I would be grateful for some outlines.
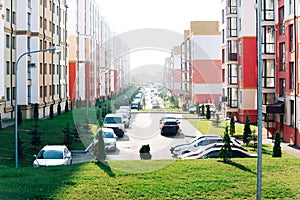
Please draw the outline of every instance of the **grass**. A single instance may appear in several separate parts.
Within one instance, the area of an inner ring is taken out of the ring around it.
[[[24,149],[23,151],[25,155],[24,159],[19,159],[19,166],[31,166],[33,159],[33,155],[38,153],[38,150],[43,146],[47,144],[63,144],[64,135],[61,129],[65,128],[67,123],[69,123],[72,130],[76,130],[74,125],[76,120],[73,117],[74,112],[69,111],[68,113],[64,113],[52,119],[40,119],[38,122],[38,130],[42,132],[41,137],[41,146],[36,149],[30,144],[31,137],[32,137],[29,133],[33,130],[34,120],[24,120],[23,118],[23,122],[18,128],[19,137],[24,143]],[[0,167],[14,167],[15,159],[15,135],[14,126],[10,126],[0,130],[0,151],[1,149],[0,158]],[[85,149],[85,147],[80,140],[73,140],[72,148],[77,150],[81,150]],[[80,128],[81,134],[79,135],[83,138],[91,138],[90,134],[88,133],[85,134],[82,128]],[[84,119],[81,113],[77,113],[79,118]]]
[[[208,120],[203,118],[199,118],[199,120],[197,115],[185,115],[184,117],[190,120],[188,121],[203,134],[210,134],[223,135],[224,128],[226,125],[230,126],[230,122],[228,121],[221,121],[220,119],[220,122],[218,126],[215,125],[215,119]],[[245,124],[239,123],[235,123],[235,134],[236,136],[240,136],[243,135],[244,125]],[[256,134],[257,132],[257,126],[252,125],[250,126],[251,130],[256,130]]]
[[[105,164],[93,162],[63,166],[43,168],[0,169],[0,199],[20,200],[25,199],[49,199],[53,200],[60,199],[158,199],[255,199],[256,195],[256,159],[233,159],[231,163],[227,164],[221,162],[217,159],[206,159],[202,160],[177,160],[171,163],[163,160],[123,161],[110,161]],[[277,158],[275,159],[266,154],[263,158],[263,182],[262,193],[263,199],[300,199],[300,193],[298,189],[298,185],[300,181],[299,159],[290,157]],[[132,171],[128,171],[125,169],[131,169]],[[157,170],[148,170],[155,169],[160,168]],[[134,169],[137,173],[133,173]]]

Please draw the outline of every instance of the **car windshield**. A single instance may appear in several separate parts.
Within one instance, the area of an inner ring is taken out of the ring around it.
[[[102,135],[103,133],[103,138],[114,138],[114,136],[112,132],[103,132]]]
[[[105,118],[104,124],[105,123],[109,124],[122,123],[122,121],[120,117],[109,117]]]
[[[165,125],[177,125],[177,123],[175,122],[167,122],[169,121],[165,122]]]
[[[37,158],[40,159],[63,159],[63,152],[60,150],[43,150],[38,154]]]

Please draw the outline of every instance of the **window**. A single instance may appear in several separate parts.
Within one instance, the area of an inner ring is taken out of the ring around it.
[[[227,43],[228,53],[228,61],[237,61],[237,51],[238,53],[237,46],[237,41],[233,40],[229,40]]]
[[[30,80],[31,80],[31,63],[29,60],[27,63],[27,79]]]
[[[239,80],[242,80],[243,76],[243,72],[242,74],[243,70],[242,66],[240,66],[239,69]]]
[[[6,61],[6,73],[7,75],[10,74],[10,62],[8,61]]]
[[[47,74],[47,65],[48,64],[44,63],[44,74]]]
[[[239,92],[239,103],[242,104],[243,97],[242,93],[243,94],[241,90]]]
[[[10,46],[10,36],[8,35],[6,35],[6,48],[9,48]]]
[[[43,48],[46,49],[47,49],[47,41],[44,41],[44,43]]]
[[[280,64],[280,71],[284,71],[286,67],[285,64],[286,66],[285,53],[285,43],[281,43],[279,44],[279,48]]]
[[[262,79],[263,77],[262,83],[264,88],[274,88],[275,86],[275,60],[269,59],[271,60],[263,60],[263,72]]]
[[[237,102],[238,104],[237,100],[238,102],[238,89],[236,88],[228,88],[227,95],[228,93],[228,102],[227,102],[229,107],[232,108],[236,108],[238,107]]]
[[[242,27],[241,18],[239,18],[238,22],[239,20],[238,28],[239,26],[239,31],[241,31],[241,25]]]
[[[52,74],[52,66],[53,65],[49,64],[49,74]]]
[[[41,62],[40,64],[40,74],[44,73],[43,72],[43,66]]]
[[[44,97],[48,96],[47,95],[47,86],[44,86]]]
[[[50,0],[49,3],[49,8],[51,12],[52,9],[52,1]]]
[[[289,48],[290,52],[294,51],[294,27],[292,23],[290,26],[289,24]]]
[[[269,54],[274,54],[275,52],[275,28],[272,26],[263,26],[262,29],[263,33],[262,38],[262,53]]]
[[[43,96],[43,86],[40,86],[40,98],[44,97]]]
[[[28,27],[28,31],[32,30],[31,29],[31,13],[27,13],[27,18],[28,18],[27,22],[28,24],[27,23]]]
[[[31,0],[28,0],[28,8],[31,8]]]
[[[223,84],[225,81],[225,77],[226,73],[225,75],[225,69],[222,69],[222,80]]]
[[[28,99],[28,103],[31,104],[31,85],[28,85],[27,88],[27,94],[28,96],[27,95]]]
[[[16,63],[14,62],[12,62],[12,74],[16,74]]]
[[[221,15],[222,19],[221,23],[222,22],[223,25],[225,21],[225,14],[223,9],[222,11],[222,17]]]
[[[43,43],[41,39],[40,41],[40,50],[44,49],[43,48]]]
[[[275,19],[274,16],[274,0],[263,0],[262,3],[262,20],[266,20],[265,21],[269,20],[273,20]]]
[[[16,24],[16,12],[13,11],[12,14],[12,23],[15,24]]]
[[[237,0],[227,0],[227,14],[237,14]]]
[[[12,99],[15,100],[16,92],[16,88],[14,86],[12,89]]]
[[[284,19],[284,7],[280,7],[279,10],[279,24],[280,28],[279,32],[282,36],[285,32]]]
[[[225,41],[225,31],[226,30],[222,29],[222,45]]]
[[[45,31],[47,28],[47,21],[48,20],[44,19],[44,25],[43,23],[44,26],[43,27]]]
[[[52,86],[50,84],[49,89],[49,96],[52,96]]]
[[[280,78],[279,81],[279,97],[284,97],[285,96],[285,92],[286,82],[284,78]]]
[[[49,22],[49,30],[51,33],[52,29],[52,24],[50,20]]]
[[[293,0],[288,0],[289,2],[288,1],[289,11],[289,15],[292,15],[294,13],[293,4]]]
[[[237,18],[235,17],[231,17],[227,19],[227,26],[228,24],[227,31],[227,36],[230,37],[236,37],[237,35]]]
[[[16,37],[14,35],[12,38],[12,49],[16,49]]]
[[[43,28],[43,19],[40,15],[40,28]]]
[[[31,40],[31,38],[29,37],[27,37],[27,51],[29,52],[31,48],[30,49],[31,44],[30,46]]]
[[[242,42],[239,42],[239,46],[238,51],[239,49],[239,55],[242,55],[243,52],[242,49],[243,51],[242,46]]]
[[[222,49],[222,64],[225,63],[225,49]]]
[[[6,21],[9,22],[10,22],[10,10],[8,9],[6,9]]]
[[[290,62],[289,65],[289,77],[290,75],[289,80],[289,87],[290,89],[294,89],[294,80],[295,82],[294,69],[295,69],[294,66],[294,62]]]
[[[52,23],[52,31],[54,35],[55,33],[55,25],[56,24]]]
[[[10,101],[10,88],[8,88],[10,87],[6,88],[6,100],[9,101]]]
[[[227,68],[228,70],[228,83],[230,84],[234,84],[235,86],[238,82],[238,66],[235,64],[229,64]]]
[[[51,73],[55,74],[55,65],[53,64],[52,68],[53,72]]]
[[[47,0],[44,0],[44,7],[47,8]]]
[[[294,121],[295,123],[294,118],[294,100],[290,100],[290,126],[294,126],[295,125]]]

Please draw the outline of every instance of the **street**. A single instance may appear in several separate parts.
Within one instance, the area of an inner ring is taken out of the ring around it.
[[[179,119],[180,123],[180,132],[175,136],[161,136],[159,126],[159,120],[167,113],[143,113],[133,112],[130,122],[130,127],[126,129],[124,137],[117,140],[117,152],[107,152],[107,160],[140,160],[139,154],[139,150],[142,145],[146,144],[150,144],[150,152],[152,156],[152,159],[160,160],[161,159],[172,159],[172,157],[169,148],[178,144],[185,143],[191,140],[196,136],[200,134],[188,121],[182,118],[182,114],[173,114]],[[92,158],[90,154],[85,156],[81,153],[74,153],[73,156],[73,163],[83,162],[88,160]]]

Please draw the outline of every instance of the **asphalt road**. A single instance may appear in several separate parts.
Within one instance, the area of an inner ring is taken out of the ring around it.
[[[159,121],[165,113],[134,113],[133,111],[130,122],[130,127],[126,129],[124,137],[117,140],[117,152],[107,152],[107,160],[140,160],[139,154],[139,150],[142,145],[146,144],[150,144],[150,152],[152,156],[152,160],[155,159],[159,160],[162,159],[173,159],[169,149],[173,146],[180,144],[185,143],[191,140],[196,136],[200,134],[188,121],[182,118],[182,114],[173,114],[180,119],[180,132],[175,136],[161,136],[160,131],[159,125]],[[94,159],[89,153],[77,152],[78,153],[73,152],[73,163],[83,162]]]

